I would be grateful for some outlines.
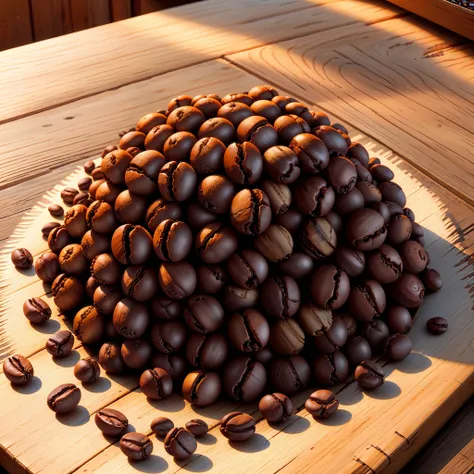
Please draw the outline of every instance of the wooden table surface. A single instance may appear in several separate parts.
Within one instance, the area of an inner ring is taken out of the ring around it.
[[[456,265],[472,269],[474,214],[474,155],[474,45],[470,42],[381,0],[208,0],[111,24],[0,53],[0,197],[0,245],[8,247],[8,238],[29,224],[21,218],[50,190],[91,156],[96,156],[103,147],[117,140],[117,131],[134,125],[144,113],[165,106],[168,100],[179,93],[222,93],[245,90],[255,84],[267,83],[328,113],[376,148],[393,150],[390,159],[408,179],[414,179],[438,203],[442,221],[450,224],[445,238],[464,255]],[[467,402],[444,428],[435,422],[410,453],[410,457],[439,430],[433,440],[404,468],[404,472],[470,472],[474,469],[473,400]],[[25,334],[26,342],[18,342],[10,329],[12,322],[2,316],[9,310],[0,307],[0,360],[19,344],[40,363],[47,355],[40,349],[44,341]],[[83,472],[99,469],[105,461],[113,462],[113,450],[106,449],[94,460],[75,466]],[[29,466],[22,466],[1,449],[0,462],[15,472],[39,471]],[[118,403],[125,390],[135,394],[132,380],[110,381]],[[471,298],[464,310],[473,313],[473,271],[463,276],[462,287]],[[463,401],[474,391],[474,378],[464,373],[461,384]],[[473,360],[471,344],[459,359],[471,372]],[[372,468],[361,455],[358,472],[375,472]],[[310,454],[290,466],[288,472],[311,461]],[[3,442],[2,434],[16,427],[0,427],[0,446]],[[16,289],[18,302],[24,298],[20,283]],[[92,401],[92,407],[100,405],[99,396]],[[425,390],[435,390],[436,379]],[[449,414],[456,411],[443,404]],[[386,468],[392,473],[399,465]],[[0,278],[0,294],[5,282]],[[215,408],[225,412],[226,405]],[[206,468],[198,462],[195,469]]]

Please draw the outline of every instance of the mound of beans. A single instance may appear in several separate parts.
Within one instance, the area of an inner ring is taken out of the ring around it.
[[[45,225],[43,233],[51,250],[38,258],[34,265],[39,278],[51,283],[55,305],[71,320],[75,338],[96,348],[102,370],[116,374],[136,370],[144,395],[158,401],[177,391],[196,407],[208,406],[224,395],[240,402],[252,402],[267,394],[261,408],[273,422],[284,420],[294,411],[287,397],[311,385],[330,387],[354,375],[367,390],[383,383],[383,369],[369,361],[379,355],[398,362],[410,354],[412,345],[407,334],[426,293],[441,289],[440,274],[428,268],[429,257],[424,248],[424,231],[407,205],[404,190],[393,181],[394,173],[359,143],[352,141],[345,126],[266,85],[221,97],[215,94],[172,98],[166,109],[144,115],[133,129],[121,133],[119,142],[104,149],[100,166],[89,160],[84,169],[90,176],[60,194],[68,208],[62,225]],[[325,417],[338,407],[331,393],[315,394],[310,405],[316,417]],[[25,314],[34,324],[46,321],[52,313],[38,297],[25,302]],[[52,336],[47,350],[59,357],[71,341],[68,335]],[[76,368],[79,379],[95,381],[100,369],[89,361]],[[20,269],[31,264],[32,256],[21,248],[14,254]],[[227,437],[240,415],[230,414],[222,429]],[[170,438],[167,446],[188,435],[178,430]],[[58,218],[64,214],[61,206],[52,205],[49,212]],[[125,440],[121,449],[131,450],[137,443]],[[441,324],[433,324],[432,333],[446,330]]]

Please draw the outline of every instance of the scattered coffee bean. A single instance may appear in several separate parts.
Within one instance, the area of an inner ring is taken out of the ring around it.
[[[46,349],[52,356],[60,358],[65,357],[71,353],[74,343],[74,337],[72,333],[66,330],[61,330],[49,338],[46,343]]]
[[[51,204],[48,206],[48,210],[51,216],[56,217],[62,217],[64,214],[64,210],[60,205],[56,204]]]
[[[150,426],[151,430],[155,433],[156,436],[161,437],[165,437],[174,427],[173,421],[168,418],[160,416],[156,418],[151,422]]]
[[[272,393],[274,394],[265,395],[260,401],[258,407],[261,414],[269,423],[281,423],[287,421],[292,416],[294,409],[291,399],[286,395],[279,393]]]
[[[370,360],[366,360],[368,361],[363,361],[356,367],[355,372],[355,378],[363,390],[372,390],[377,388],[384,384],[384,372],[382,366],[375,362]]]
[[[332,417],[336,412],[339,406],[339,402],[336,398],[335,394],[328,390],[319,390],[312,393],[306,401],[305,406],[306,410],[312,415],[314,419],[326,419]]]
[[[95,383],[99,379],[100,375],[100,368],[98,364],[94,359],[89,358],[78,361],[74,368],[74,374],[76,378],[84,383],[88,384]]]
[[[223,417],[221,421],[220,430],[221,434],[232,441],[245,441],[251,438],[255,434],[256,428],[255,420],[250,415],[239,412],[231,412]]]
[[[438,335],[442,334],[446,332],[448,328],[448,322],[445,318],[441,317],[436,317],[429,319],[427,322],[427,330],[431,333],[437,335]]]
[[[142,461],[149,458],[153,450],[153,444],[149,437],[143,434],[135,432],[131,432],[123,435],[120,441],[120,449],[130,460],[135,461]]]
[[[23,312],[25,316],[31,323],[36,324],[42,324],[46,322],[51,316],[52,312],[50,306],[44,301],[38,297],[34,297],[25,301],[23,305]]]
[[[80,389],[73,384],[62,384],[52,391],[50,393],[47,398],[47,403],[49,408],[53,411],[59,414],[63,414],[71,412],[76,409],[81,399],[81,393]]]
[[[106,435],[114,437],[118,437],[123,435],[126,431],[128,427],[128,420],[126,416],[119,411],[114,409],[108,408],[103,408],[96,412],[94,419],[96,424],[100,431]]]
[[[14,266],[18,269],[24,270],[32,267],[33,261],[33,257],[31,253],[27,249],[23,248],[19,248],[14,250],[11,254],[11,260]]]
[[[203,420],[199,419],[193,419],[186,422],[185,427],[193,436],[197,437],[201,437],[207,434],[209,428],[207,423]]]
[[[164,445],[166,452],[178,460],[185,459],[192,455],[197,450],[197,445],[194,435],[182,428],[174,428],[169,431],[164,440]]]
[[[32,379],[34,374],[34,370],[32,365],[30,361],[22,355],[16,354],[5,359],[3,366],[3,370],[6,377],[13,385],[24,385],[28,383]]]

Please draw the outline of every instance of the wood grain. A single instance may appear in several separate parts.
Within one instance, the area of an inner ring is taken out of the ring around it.
[[[0,2],[0,51],[29,43],[33,40],[33,33],[30,21],[30,8],[28,0],[17,0],[13,1],[4,1]]]
[[[131,0],[111,0],[110,4],[111,10],[112,21],[116,21],[126,19],[131,17],[132,13]]]
[[[71,3],[67,0],[31,0],[33,26],[35,34],[35,40],[38,41],[69,33],[73,31],[73,24],[71,8]]]
[[[259,76],[301,95],[305,95],[322,107],[347,118],[350,123],[363,129],[370,135],[384,142],[412,164],[473,205],[474,171],[471,160],[471,144],[474,139],[474,84],[465,69],[454,64],[444,70],[442,61],[432,61],[429,55],[455,44],[458,38],[423,21],[404,18],[384,22],[359,30],[356,25],[345,28],[343,37],[327,33],[318,33],[309,36],[303,41],[292,40],[259,48],[229,56],[228,59],[249,71],[258,71]]]
[[[443,430],[439,432],[421,452],[400,471],[400,474],[415,474],[422,471],[425,474],[447,474],[451,473],[468,474],[474,466],[474,441],[473,437],[474,429],[474,398],[471,398],[449,421],[445,426]]]
[[[7,52],[0,53],[0,123],[110,89],[141,80],[169,71],[234,52],[293,37],[300,37],[319,30],[327,30],[355,23],[370,23],[400,15],[401,9],[374,1],[345,0],[338,2],[342,9],[336,12],[325,4],[335,0],[293,0],[262,3],[258,0],[210,0],[127,20],[123,23],[113,23],[97,29],[30,45],[13,53]]]
[[[387,0],[400,7],[404,8],[423,17],[470,39],[474,41],[474,11],[455,4],[447,0],[419,0],[414,2],[409,0]]]

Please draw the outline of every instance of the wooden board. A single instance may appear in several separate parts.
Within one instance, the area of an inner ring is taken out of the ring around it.
[[[13,1],[6,1],[0,2],[0,52],[4,49],[18,46],[29,43],[33,40],[33,34],[30,21],[30,5],[28,0],[17,0]]]
[[[83,172],[80,168],[66,181],[49,193],[26,215],[0,257],[0,268],[3,288],[0,303],[4,336],[3,357],[14,350],[34,355],[31,359],[39,378],[26,393],[18,394],[4,378],[0,377],[0,397],[8,408],[0,414],[0,460],[14,472],[127,472],[176,472],[180,470],[223,472],[321,472],[396,472],[442,425],[474,391],[474,354],[469,344],[474,330],[472,295],[474,280],[470,256],[473,248],[469,227],[472,222],[472,210],[413,169],[398,157],[366,136],[355,131],[351,134],[395,170],[396,180],[407,192],[409,204],[426,230],[427,247],[433,264],[441,273],[445,284],[443,291],[428,297],[410,335],[414,343],[414,353],[401,363],[386,365],[387,381],[383,388],[371,394],[361,392],[353,382],[336,389],[343,408],[335,419],[326,423],[315,423],[302,407],[305,397],[314,387],[293,398],[299,412],[278,430],[261,420],[254,404],[240,407],[235,403],[225,401],[207,409],[195,410],[176,395],[167,401],[150,404],[141,393],[136,379],[104,376],[98,388],[84,389],[81,406],[75,413],[57,420],[45,405],[45,396],[56,384],[73,381],[72,366],[85,353],[79,344],[74,354],[57,365],[41,347],[47,335],[33,330],[18,314],[18,307],[27,295],[40,294],[43,288],[34,275],[19,275],[8,262],[10,248],[22,245],[29,246],[36,255],[46,248],[43,241],[29,236],[38,234],[45,216],[47,202],[60,202],[58,194],[63,186],[77,181]],[[105,406],[112,406],[126,413],[136,430],[148,433],[150,420],[161,414],[171,417],[178,426],[196,415],[206,419],[212,428],[210,435],[199,444],[197,453],[188,460],[176,463],[164,452],[162,442],[153,437],[155,452],[149,460],[140,464],[128,463],[116,445],[103,438],[93,424],[93,413]],[[219,434],[218,423],[221,416],[234,409],[245,409],[259,420],[256,437],[250,442],[232,446]],[[449,318],[449,332],[439,338],[427,334],[424,328],[425,321],[436,313]],[[56,328],[65,324],[55,314]]]
[[[229,60],[249,71],[257,71],[260,77],[309,98],[326,109],[344,117],[353,125],[363,129],[371,136],[384,142],[412,164],[473,205],[474,172],[471,145],[474,141],[474,83],[472,79],[473,49],[463,51],[470,69],[466,71],[463,67],[444,68],[443,53],[459,42],[459,38],[426,22],[409,17],[386,21],[361,29],[354,25],[346,27],[343,35],[327,32],[310,35],[303,41],[293,40],[265,46],[229,56]],[[441,59],[432,61],[432,56],[437,57],[437,52]]]
[[[349,0],[337,1],[345,13],[335,12],[326,5],[336,0],[297,0],[262,2],[258,0],[210,0],[130,19],[123,23],[114,23],[98,28],[29,45],[19,50],[2,52],[0,58],[0,123],[43,110],[170,71],[235,52],[284,39],[299,37],[315,32],[356,23],[364,24],[391,18],[402,13],[397,7],[372,1]]]

